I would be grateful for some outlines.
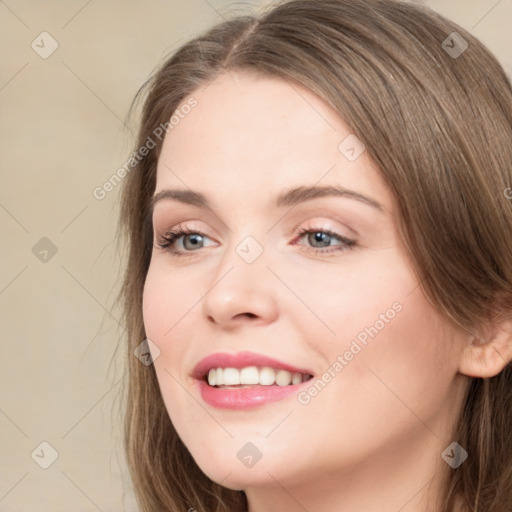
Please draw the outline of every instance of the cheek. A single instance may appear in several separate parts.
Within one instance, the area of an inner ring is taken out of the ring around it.
[[[320,341],[328,352],[344,348],[346,344],[358,336],[362,341],[372,339],[368,333],[375,324],[379,333],[389,331],[388,327],[400,316],[399,311],[403,309],[402,305],[417,285],[417,281],[402,258],[397,256],[395,248],[387,250],[373,251],[363,251],[349,255],[343,265],[332,265],[331,270],[327,266],[315,264],[305,267],[292,267],[279,269],[284,281],[292,284],[294,293],[303,304],[296,300],[294,321],[300,322],[308,336],[308,342],[314,341],[313,328],[323,336]]]
[[[151,263],[144,286],[142,308],[144,325],[147,338],[157,345],[160,351],[160,356],[155,361],[155,368],[164,395],[174,395],[168,391],[178,382],[182,384],[188,384],[188,373],[194,361],[191,349],[194,344],[193,340],[198,331],[198,316],[201,310],[200,298],[204,295],[204,290],[199,283],[204,282],[199,273],[180,269],[171,268],[166,261],[157,260],[156,263]],[[172,380],[171,375],[175,377],[177,381]]]
[[[144,286],[142,310],[146,335],[160,350],[159,356],[154,359],[154,365],[164,402],[174,424],[179,424],[183,419],[179,413],[170,414],[174,411],[190,411],[190,399],[187,393],[183,393],[183,385],[188,385],[187,378],[185,370],[191,335],[194,331],[193,318],[195,310],[193,305],[198,301],[199,291],[189,279],[182,279],[179,272],[173,272],[166,266],[158,262],[150,265]]]
[[[368,316],[363,328],[355,324],[351,332],[359,332],[332,353],[330,360],[336,361],[336,354],[343,355],[345,360],[349,360],[337,377],[331,393],[326,394],[327,409],[333,411],[334,423],[344,421],[348,415],[352,422],[353,432],[358,432],[354,442],[375,436],[375,427],[377,418],[382,439],[391,436],[393,432],[411,433],[421,431],[428,433],[427,425],[437,431],[435,426],[450,405],[454,390],[454,381],[457,371],[456,359],[453,355],[453,332],[440,320],[439,316],[418,289],[408,295],[392,296],[400,306],[391,319],[377,320],[379,316]],[[318,401],[318,415],[326,404]]]
[[[433,308],[418,287],[418,281],[406,263],[390,251],[388,259],[384,251],[378,262],[365,264],[365,271],[334,273],[328,281],[323,275],[309,276],[308,281],[295,279],[298,292],[308,299],[308,304],[329,327],[333,333],[322,338],[313,334],[318,331],[318,323],[302,321],[302,332],[307,333],[308,341],[314,343],[334,378],[325,374],[326,389],[311,401],[311,409],[318,407],[317,415],[327,406],[337,421],[346,421],[346,415],[349,410],[351,421],[360,422],[359,428],[364,430],[366,425],[374,423],[376,415],[391,425],[401,421],[416,421],[408,406],[422,417],[428,418],[434,416],[441,403],[448,398],[457,370],[457,362],[453,352],[453,331]]]
[[[182,320],[186,320],[187,312],[191,311],[198,297],[198,292],[191,279],[183,278],[179,272],[174,272],[161,262],[150,264],[145,283],[143,294],[143,305],[142,305],[144,324],[148,338],[158,340],[164,340],[171,339]]]
[[[193,293],[194,287],[191,282],[181,282],[178,274],[158,265],[151,264],[144,285],[142,310],[146,337],[158,347],[158,357],[153,359],[155,369],[164,401],[168,409],[172,404],[168,402],[181,395],[178,389],[174,389],[177,382],[184,382],[185,372],[180,371],[185,365],[187,354],[187,347],[190,348],[190,337],[194,330],[191,320],[195,311],[193,305],[197,300],[197,292]]]

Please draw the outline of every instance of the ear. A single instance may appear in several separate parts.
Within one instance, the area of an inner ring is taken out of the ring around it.
[[[488,378],[498,375],[512,359],[512,320],[506,320],[492,328],[485,338],[479,338],[472,335],[468,345],[462,350],[459,368],[460,373],[471,377]]]

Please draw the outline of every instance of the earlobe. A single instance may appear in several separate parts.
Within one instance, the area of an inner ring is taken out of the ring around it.
[[[484,339],[472,337],[470,343],[462,350],[459,370],[462,374],[473,377],[486,378],[492,377],[498,375],[512,360],[512,320],[504,322],[494,329],[492,333]]]

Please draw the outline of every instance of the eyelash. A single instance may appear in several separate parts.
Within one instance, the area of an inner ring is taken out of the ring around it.
[[[159,240],[156,243],[158,247],[169,252],[173,256],[181,257],[184,256],[191,256],[195,251],[188,251],[182,252],[173,247],[176,241],[183,236],[194,234],[209,238],[205,234],[197,230],[193,230],[179,226],[178,227],[168,232]],[[301,228],[297,233],[296,237],[300,239],[305,235],[312,233],[323,233],[342,242],[342,245],[330,250],[326,250],[319,248],[311,247],[308,249],[312,251],[316,254],[323,254],[336,253],[352,249],[357,245],[356,241],[345,237],[327,229],[315,229]]]

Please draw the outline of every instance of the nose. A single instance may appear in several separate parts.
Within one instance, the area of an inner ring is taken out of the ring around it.
[[[246,262],[235,250],[230,249],[225,255],[210,282],[202,304],[203,312],[207,321],[224,328],[235,328],[248,322],[264,325],[273,322],[278,317],[277,298],[277,286],[279,282],[271,271],[267,268],[264,253],[251,263]]]

